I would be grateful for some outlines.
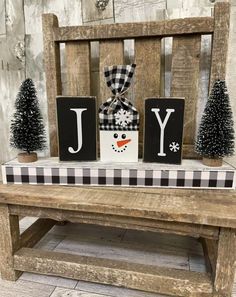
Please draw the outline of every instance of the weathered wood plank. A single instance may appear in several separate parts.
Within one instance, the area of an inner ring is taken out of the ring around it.
[[[228,50],[226,72],[226,80],[231,100],[231,104],[233,111],[234,116],[236,113],[236,103],[232,94],[236,94],[236,83],[235,85],[236,77],[236,54],[235,56],[236,48],[236,32],[235,28],[236,24],[236,1],[231,1],[230,16],[230,28],[229,39]],[[236,155],[226,159],[231,164],[236,168]],[[236,121],[234,121],[234,128],[236,132]],[[235,148],[236,146],[236,137],[235,139]],[[236,286],[235,288],[235,293],[236,291]]]
[[[113,1],[108,1],[106,8],[103,10],[99,10],[96,6],[96,1],[92,0],[81,0],[83,9],[82,11],[83,23],[94,21],[102,20],[106,19],[113,18],[114,9],[113,8]]]
[[[172,73],[171,92],[171,96],[176,97],[185,97],[185,109],[184,130],[184,134],[183,143],[193,145],[195,137],[196,115],[197,114],[196,110],[198,95],[198,89],[200,61],[201,39],[201,35],[193,35],[186,37],[174,37],[173,41],[172,60]]]
[[[43,14],[43,30],[44,52],[44,61],[46,76],[46,82],[48,105],[48,114],[49,126],[50,146],[50,150],[51,156],[58,156],[58,141],[57,132],[56,109],[56,101],[55,99],[57,95],[61,95],[62,90],[61,79],[60,54],[59,43],[55,43],[53,39],[53,29],[58,27],[58,20],[56,16],[52,14]]]
[[[77,26],[54,28],[54,40],[58,41],[63,42],[74,40],[90,40],[113,39],[122,39],[142,37],[164,37],[176,35],[195,34],[209,34],[213,32],[214,28],[214,21],[212,17],[198,17],[194,18],[187,18],[171,20],[167,20],[158,22],[142,22],[132,23],[110,24],[106,24],[94,26],[85,26],[81,27]]]
[[[123,190],[121,195],[120,188],[108,189],[101,189],[97,187],[86,188],[80,187],[71,187],[20,185],[0,185],[0,203],[4,203],[20,205],[61,209],[93,213],[111,214],[133,217],[143,217],[157,220],[172,221],[226,227],[236,228],[236,192],[232,190],[225,191],[223,190],[207,190],[163,189],[155,189],[154,191],[147,189],[135,189],[135,191]]]
[[[215,275],[216,265],[218,242],[215,240],[204,238],[200,238],[200,242],[202,243],[203,250],[204,252],[205,260],[208,272],[211,273],[211,274],[214,280]]]
[[[35,282],[33,283],[29,281],[19,280],[17,282],[13,282],[5,281],[0,279],[0,281],[1,295],[5,297],[15,297],[13,296],[22,297],[31,297],[35,296],[40,297],[46,297],[50,296],[54,292],[55,286],[47,284],[43,283],[45,284]]]
[[[228,228],[221,228],[220,233],[218,245],[218,249],[216,265],[216,269],[214,283],[214,297],[226,297],[231,296],[233,287],[235,271],[236,249],[236,231],[232,229]]]
[[[5,24],[6,18],[6,9],[5,0],[4,1],[2,0],[0,2],[0,16],[1,14],[0,23],[0,35],[6,34],[6,22]]]
[[[13,268],[13,253],[17,251],[20,247],[19,242],[20,244],[19,220],[18,216],[13,216],[9,214],[7,205],[0,205],[0,274],[2,279],[6,280],[10,280],[14,281],[20,276],[21,272],[17,271]]]
[[[184,144],[182,149],[183,151],[182,153],[185,159],[199,159],[199,155],[194,151],[194,144]]]
[[[144,22],[151,21],[162,20],[163,18],[159,18],[162,14],[166,8],[166,1],[160,0],[147,0],[143,1],[135,0],[114,0],[114,15],[116,23],[135,22],[146,21]]]
[[[140,152],[141,154],[142,150],[143,136],[144,122],[144,99],[150,97],[159,97],[161,92],[161,39],[156,38],[147,39],[143,38],[135,40],[135,61],[137,65],[135,72],[135,83],[134,87],[135,99],[135,105],[139,112],[140,117],[140,121],[139,142],[141,143]]]
[[[90,213],[85,213],[77,211],[69,211],[53,209],[42,208],[38,207],[37,208],[28,206],[9,205],[9,209],[10,213],[16,215],[21,214],[25,216],[32,216],[45,218],[49,218],[53,219],[57,221],[68,221],[74,223],[79,223],[90,224],[113,227],[125,229],[140,230],[152,232],[169,233],[195,237],[203,237],[211,239],[218,239],[219,228],[217,227],[206,226],[189,224],[172,222],[168,222],[156,220],[152,220],[144,218],[134,218],[111,215],[107,215]]]
[[[90,43],[86,41],[82,41],[80,42],[67,42],[65,46],[66,64],[66,95],[81,96],[90,96]]]
[[[213,35],[212,56],[211,68],[210,83],[210,90],[215,79],[220,79],[224,80],[226,75],[226,70],[228,47],[229,28],[230,18],[230,3],[219,2],[215,4],[214,9],[214,31]]]
[[[108,99],[112,94],[111,90],[107,87],[106,82],[104,76],[104,67],[107,66],[115,65],[119,65],[124,63],[124,45],[123,41],[119,40],[114,40],[116,41],[100,41],[99,46],[99,64],[100,84],[100,88],[99,103],[97,104],[100,104]]]
[[[56,287],[52,294],[50,297],[64,297],[68,296],[73,297],[81,297],[79,296],[86,297],[106,297],[110,295],[98,294],[96,291],[96,289],[97,285],[100,289],[100,286],[95,284],[91,283],[91,286],[95,285],[95,292],[91,292],[87,290],[71,289],[61,286]],[[112,287],[109,292],[110,293],[112,294],[113,293],[113,289],[114,287],[110,286]],[[153,297],[157,297],[156,295]],[[148,297],[152,297],[154,296],[150,296]],[[122,291],[124,290],[122,289],[121,289]],[[145,297],[147,297],[146,294]],[[108,286],[103,286],[106,287]],[[142,297],[141,295],[140,297]]]
[[[41,239],[56,223],[57,222],[51,219],[39,219],[35,222],[27,229],[21,234],[20,242],[20,246],[23,247],[32,247],[41,240]]]
[[[118,286],[123,286],[135,289],[139,289],[151,292],[155,292],[172,295],[185,296],[189,296],[192,294],[195,296],[211,296],[212,290],[211,280],[207,274],[198,273],[175,269],[163,268],[114,260],[104,259],[53,252],[23,248],[14,255],[14,268],[16,269],[45,274],[64,276],[70,278],[102,283],[110,284]]]

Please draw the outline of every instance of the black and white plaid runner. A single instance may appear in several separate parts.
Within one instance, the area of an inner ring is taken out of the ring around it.
[[[190,170],[158,170],[148,169],[144,170],[132,169],[92,168],[68,168],[54,167],[50,168],[44,167],[33,167],[5,166],[5,183],[28,184],[61,185],[87,185],[100,186],[98,185],[109,186],[156,187],[192,188],[218,188],[230,189],[234,188],[234,170],[219,171],[211,170],[212,171]]]
[[[121,65],[105,67],[104,69],[104,73],[106,80],[107,86],[112,90],[113,96],[100,106],[99,111],[99,118],[100,130],[138,130],[139,126],[139,115],[137,109],[124,97],[124,93],[127,91],[130,86],[135,69],[136,65],[132,64],[133,65]]]

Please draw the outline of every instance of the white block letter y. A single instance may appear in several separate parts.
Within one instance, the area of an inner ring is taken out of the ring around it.
[[[160,126],[160,153],[159,151],[158,156],[166,156],[166,153],[164,153],[164,131],[168,121],[172,112],[176,112],[175,111],[174,109],[166,109],[166,111],[167,113],[163,122],[162,121],[159,114],[160,109],[158,108],[152,108],[151,111],[155,113],[157,119]]]

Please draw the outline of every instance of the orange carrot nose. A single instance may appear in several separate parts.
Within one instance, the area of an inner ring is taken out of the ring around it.
[[[127,139],[123,140],[117,141],[117,145],[118,147],[122,147],[123,146],[131,141],[131,139]]]

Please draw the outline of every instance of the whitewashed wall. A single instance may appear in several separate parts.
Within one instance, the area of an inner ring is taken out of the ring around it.
[[[213,4],[211,0],[110,0],[107,7],[103,12],[99,12],[95,6],[96,0],[36,0],[32,1],[28,0],[0,0],[0,119],[1,123],[0,130],[1,143],[0,148],[0,163],[16,156],[16,151],[9,147],[9,131],[10,121],[14,108],[14,103],[18,89],[22,80],[27,77],[31,77],[35,82],[45,122],[47,129],[47,107],[45,85],[45,76],[43,68],[43,53],[42,34],[41,15],[48,12],[55,13],[58,17],[60,25],[74,25],[140,21],[161,20],[171,18],[194,16],[206,16],[211,15]],[[232,0],[230,37],[228,58],[227,79],[231,100],[235,116],[236,114],[236,57],[235,53],[236,49],[236,0]],[[201,78],[199,88],[200,97],[198,111],[199,119],[207,97],[207,82],[209,74],[210,38],[206,36],[202,41]],[[171,39],[166,39],[162,46],[166,49],[162,61],[165,71],[163,74],[163,83],[164,89],[163,94],[169,95],[170,85]],[[92,68],[93,93],[96,93],[97,88],[98,68],[98,54],[97,45],[95,42],[92,47],[92,55],[93,59]],[[132,42],[126,42],[125,46],[126,56],[126,61],[132,61],[133,57],[133,46]],[[229,160],[236,166],[236,156]],[[47,150],[44,154],[48,154]]]

